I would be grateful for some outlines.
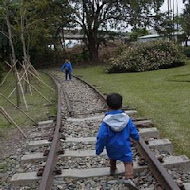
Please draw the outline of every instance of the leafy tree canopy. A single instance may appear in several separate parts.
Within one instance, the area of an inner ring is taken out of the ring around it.
[[[100,1],[93,0],[78,0],[74,1],[70,1],[72,6],[75,11],[74,14],[75,18],[75,22],[81,27],[84,33],[87,37],[87,44],[91,59],[93,60],[98,57],[98,48],[101,42],[100,31],[103,30],[109,30],[109,28],[121,29],[126,27],[129,25],[134,26],[132,27],[137,28],[150,25],[152,18],[152,14],[158,13],[160,8],[164,1],[165,0],[154,0],[156,1],[148,0],[140,0],[142,1],[136,0],[98,0]]]

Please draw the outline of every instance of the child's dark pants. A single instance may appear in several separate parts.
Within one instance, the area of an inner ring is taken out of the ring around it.
[[[133,175],[134,171],[133,173],[133,163],[131,162],[126,162],[125,164],[124,162],[125,170],[125,179],[133,179],[134,176]],[[117,169],[116,166],[116,160],[114,160],[110,159],[110,169],[111,171],[115,171]]]
[[[68,76],[70,81],[71,79],[71,74],[68,69],[67,71],[66,69],[65,74],[65,80],[69,79],[68,78]]]

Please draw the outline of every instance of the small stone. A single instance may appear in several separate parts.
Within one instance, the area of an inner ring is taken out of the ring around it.
[[[61,185],[57,185],[57,189],[59,190],[63,190],[63,187]]]
[[[177,178],[176,183],[180,184],[184,183],[179,179],[178,180]]]
[[[107,182],[109,183],[107,184],[113,184],[117,183],[117,180],[112,180]]]
[[[148,182],[151,183],[153,179],[153,177],[152,176],[148,176],[147,179]]]
[[[172,171],[170,170],[168,170],[168,174],[172,175]]]
[[[10,156],[10,159],[16,160],[17,158],[17,156]]]
[[[142,172],[141,171],[140,176],[146,176],[146,171]]]

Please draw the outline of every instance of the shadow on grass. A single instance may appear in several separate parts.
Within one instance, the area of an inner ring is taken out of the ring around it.
[[[177,82],[190,82],[190,73],[186,73],[188,74],[173,75],[167,78],[166,81]]]

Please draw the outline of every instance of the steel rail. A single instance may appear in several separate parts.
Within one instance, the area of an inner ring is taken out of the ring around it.
[[[57,86],[58,100],[57,115],[57,119],[56,126],[54,134],[52,143],[50,149],[50,150],[46,163],[45,168],[43,173],[42,178],[40,185],[39,190],[51,190],[53,183],[54,176],[53,172],[56,164],[57,158],[57,152],[58,148],[60,145],[60,140],[59,142],[60,136],[60,135],[59,131],[61,127],[61,113],[62,115],[61,108],[61,88],[59,83],[58,83],[53,79],[55,83]]]
[[[158,160],[149,148],[145,143],[143,139],[141,137],[140,140],[137,144],[137,148],[139,152],[145,159],[148,163],[149,168],[158,182],[160,185],[161,183],[162,188],[168,190],[180,190],[180,189],[171,177],[166,170]],[[105,103],[106,101],[106,97],[101,94],[101,92],[100,92],[96,89],[90,84],[82,79],[73,75],[74,77],[83,82],[93,89],[101,98]]]
[[[149,168],[158,182],[160,185],[161,183],[162,188],[168,190],[180,190],[180,189],[171,177],[163,166],[158,160],[153,153],[145,143],[143,139],[141,137],[140,140],[137,144],[137,148],[140,154],[144,157],[147,162],[149,166]]]

